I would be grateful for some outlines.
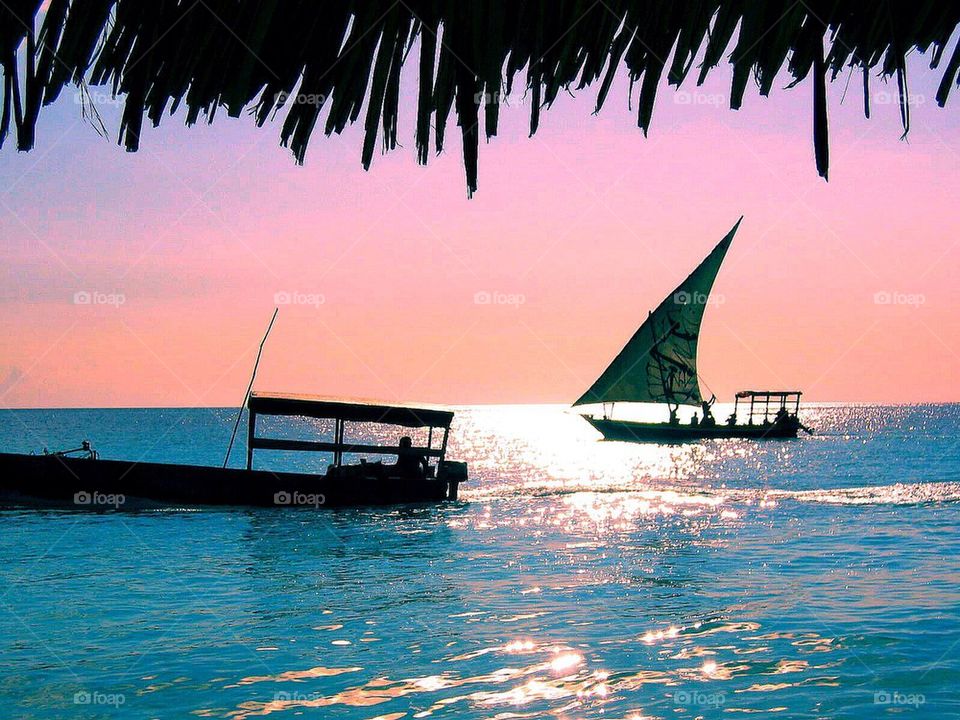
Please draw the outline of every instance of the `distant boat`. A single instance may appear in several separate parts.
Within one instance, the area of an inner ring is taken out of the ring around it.
[[[711,407],[715,399],[705,400],[701,392],[697,367],[697,348],[701,323],[714,282],[727,251],[743,218],[741,218],[700,264],[647,318],[603,373],[572,406],[603,405],[603,415],[587,414],[581,415],[607,439],[631,441],[684,441],[714,438],[796,438],[799,429],[807,430],[798,419],[801,391],[741,391],[736,394],[734,412],[721,423],[712,418]],[[665,422],[642,422],[613,419],[614,404],[625,403],[654,403],[667,406],[669,420]],[[691,423],[681,423],[676,415],[680,405],[700,407],[702,418],[695,415]],[[746,423],[740,423],[737,418],[741,401],[749,406]]]

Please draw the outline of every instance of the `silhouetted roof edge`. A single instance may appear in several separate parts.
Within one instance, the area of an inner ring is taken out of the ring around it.
[[[312,0],[49,0],[39,31],[34,32],[42,0],[8,0],[0,5],[0,64],[3,74],[0,146],[14,126],[19,150],[33,149],[40,107],[54,101],[68,83],[106,87],[124,99],[119,141],[132,151],[139,148],[143,118],[158,125],[164,114],[185,105],[188,125],[205,116],[211,123],[219,107],[235,117],[249,106],[259,125],[283,109],[281,140],[301,163],[322,111],[326,111],[324,133],[339,132],[363,116],[365,135],[361,156],[364,167],[369,167],[379,137],[385,150],[397,147],[400,70],[418,37],[420,41],[416,145],[419,162],[426,163],[431,147],[442,152],[450,112],[455,113],[461,131],[468,193],[476,189],[481,116],[486,137],[496,136],[499,103],[512,93],[530,93],[532,135],[542,112],[562,90],[597,85],[596,109],[602,107],[616,70],[625,65],[637,92],[638,123],[645,133],[650,125],[656,92],[663,73],[678,88],[704,50],[697,74],[698,85],[728,52],[733,67],[730,106],[738,109],[751,77],[765,96],[786,64],[792,87],[812,73],[815,159],[819,174],[826,178],[829,167],[826,84],[846,68],[862,70],[865,114],[869,117],[869,70],[896,80],[904,134],[910,123],[905,58],[910,50],[931,51],[931,69],[939,67],[946,45],[960,20],[960,4],[921,0],[866,3],[855,0],[699,0],[528,0],[524,2],[470,2],[466,0],[349,0],[319,4]],[[949,57],[936,96],[943,107],[960,66],[960,43]]]

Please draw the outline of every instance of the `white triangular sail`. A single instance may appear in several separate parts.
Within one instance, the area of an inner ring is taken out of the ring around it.
[[[699,331],[706,305],[715,279],[728,248],[739,226],[741,219],[701,263],[649,316],[599,378],[573,405],[621,402],[641,402],[698,405],[703,399],[699,386],[696,362]]]

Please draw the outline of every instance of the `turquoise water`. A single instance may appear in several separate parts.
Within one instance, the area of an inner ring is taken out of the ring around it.
[[[793,442],[716,441],[673,447],[600,442],[588,424],[557,407],[468,408],[457,413],[449,456],[470,462],[471,479],[457,505],[372,510],[268,509],[123,513],[0,511],[0,716],[14,718],[441,718],[727,718],[769,713],[783,718],[957,717],[960,707],[960,406],[810,408],[803,418],[819,434]],[[9,450],[70,447],[89,437],[103,456],[219,464],[230,433],[231,410],[0,411],[0,445]]]

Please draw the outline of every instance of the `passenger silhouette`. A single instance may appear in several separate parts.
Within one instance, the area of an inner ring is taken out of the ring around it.
[[[403,436],[399,442],[399,446],[398,459],[396,465],[397,470],[405,477],[425,477],[427,466],[427,461],[424,456],[417,453],[412,446],[412,439],[408,436]]]
[[[705,400],[701,401],[701,406],[703,414],[703,418],[701,425],[712,427],[716,425],[716,421],[711,412],[711,407],[716,399],[714,395],[709,401]]]

